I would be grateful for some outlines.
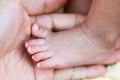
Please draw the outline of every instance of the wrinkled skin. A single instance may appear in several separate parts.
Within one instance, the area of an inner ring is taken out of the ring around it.
[[[45,9],[39,9],[41,5],[39,4],[35,4],[34,2],[36,0],[22,0],[21,5],[17,3],[12,3],[11,5],[7,5],[6,9],[2,8],[0,8],[1,9],[0,12],[0,80],[50,80],[53,74],[52,75],[52,71],[46,70],[47,71],[41,70],[39,68],[39,70],[35,68],[34,63],[32,63],[31,58],[29,55],[27,55],[26,51],[25,51],[23,43],[28,39],[29,39],[30,35],[30,27],[32,23],[31,19],[28,15],[29,12],[29,15],[35,15],[35,14],[51,12],[49,9],[43,10]],[[31,7],[26,6],[29,4],[28,2],[34,3]],[[37,3],[40,1],[42,5],[42,1],[44,0],[37,0],[38,1]],[[34,5],[39,8],[33,8]],[[14,0],[5,0],[7,1],[12,1]],[[54,0],[57,1],[63,1],[61,0]],[[22,2],[25,3],[27,4],[22,4]],[[51,10],[53,11],[57,9],[55,9]],[[46,0],[49,1],[53,1],[51,0]],[[53,5],[54,7],[55,8],[55,5]],[[56,6],[59,7],[61,6]],[[34,1],[32,2],[30,1]],[[47,78],[46,76],[47,74]],[[12,5],[14,6],[11,6]],[[25,6],[22,6],[23,5]],[[15,11],[17,12],[14,12]],[[61,75],[60,76],[61,78]]]
[[[46,72],[42,71],[41,72],[45,75],[42,75],[40,77],[36,75],[40,75],[41,73],[37,70],[39,69],[35,69],[34,62],[33,64],[29,55],[27,55],[27,54],[23,44],[28,38],[29,40],[30,34],[30,27],[32,23],[31,19],[28,15],[24,8],[25,7],[23,7],[17,3],[10,3],[10,5],[6,5],[9,7],[2,11],[2,13],[0,15],[0,33],[0,80],[39,80],[47,80],[51,78],[51,75],[47,76],[47,79],[43,78],[45,77],[43,76],[48,74],[47,70]],[[50,72],[51,74],[53,73],[51,72]]]

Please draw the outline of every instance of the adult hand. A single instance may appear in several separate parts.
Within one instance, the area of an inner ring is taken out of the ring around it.
[[[43,70],[40,72],[36,69],[34,65],[31,61],[30,57],[26,52],[23,45],[25,40],[29,39],[30,35],[30,27],[32,23],[30,15],[40,14],[53,11],[62,6],[65,3],[62,3],[62,5],[56,4],[57,7],[52,9],[49,7],[45,7],[46,6],[41,7],[42,3],[44,6],[44,0],[35,1],[31,0],[32,1],[28,0],[1,0],[0,5],[1,3],[0,14],[0,23],[1,27],[0,32],[0,80],[39,80],[47,80],[51,78],[52,72],[52,71],[47,70]],[[45,4],[47,6],[49,2]],[[66,0],[62,0],[60,2],[64,1]],[[52,5],[53,5],[53,3],[49,4]],[[54,0],[52,1],[56,1],[58,0]],[[32,6],[36,6],[35,8]],[[51,73],[48,75],[46,74]],[[51,9],[49,10],[48,8],[49,8]],[[40,74],[42,73],[43,75]],[[17,75],[16,73],[17,71]],[[34,4],[31,4],[32,3]]]
[[[0,15],[1,18],[0,22],[1,26],[0,39],[0,50],[1,48],[0,57],[1,55],[0,62],[0,80],[32,80],[47,80],[51,78],[52,72],[50,71],[45,71],[48,73],[42,73],[44,74],[43,77],[41,76],[37,68],[35,72],[35,68],[33,63],[32,63],[30,58],[25,51],[22,45],[27,38],[29,38],[30,34],[30,25],[32,24],[29,16],[28,15],[26,10],[17,3],[10,3],[11,5],[7,5],[9,4],[5,5],[10,7],[8,9],[7,6],[5,10],[3,9],[2,13]],[[34,73],[38,71],[38,73]],[[17,74],[14,73],[18,72],[17,73]],[[14,4],[14,7],[13,5]],[[13,42],[15,43],[12,43]]]
[[[77,80],[87,78],[93,78],[101,76],[105,74],[106,70],[104,66],[105,65],[107,65],[115,63],[119,61],[120,61],[120,49],[119,51],[120,48],[115,48],[118,50],[115,50],[110,58],[106,59],[105,63],[104,61],[103,64],[99,65],[93,65],[89,66],[77,67],[64,69],[58,70],[55,71],[55,76],[53,76],[54,78],[52,79],[57,80]],[[120,42],[117,43],[117,44],[118,45]]]

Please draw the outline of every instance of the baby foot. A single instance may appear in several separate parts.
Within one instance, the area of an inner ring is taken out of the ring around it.
[[[105,59],[108,58],[109,54],[104,54],[108,52],[108,50],[101,47],[101,44],[100,44],[96,42],[92,42],[91,41],[90,39],[92,39],[94,41],[96,41],[96,39],[95,38],[91,38],[91,37],[91,35],[89,40],[89,38],[80,30],[82,28],[77,27],[71,30],[63,31],[55,33],[51,33],[46,39],[47,42],[48,40],[49,46],[48,50],[44,51],[44,52],[33,55],[33,57],[36,62],[36,60],[38,61],[37,66],[38,68],[49,69],[56,69],[72,67],[83,65],[96,64],[103,62],[104,62]],[[36,43],[37,45],[37,40]],[[105,55],[102,55],[103,54]]]
[[[50,31],[40,26],[36,23],[36,25],[35,23],[32,27],[32,35],[36,37],[37,38],[39,39],[34,39],[30,40],[25,43],[25,47],[26,47],[29,53],[30,54],[35,56],[32,56],[32,59],[36,62],[40,61],[40,57],[42,61],[43,60],[47,58],[49,58],[49,54],[48,56],[46,52],[48,50],[49,46],[46,41],[46,39],[45,39],[49,32]]]
[[[32,40],[27,42],[26,45],[27,48],[29,53],[33,55],[33,57],[32,57],[34,61],[38,62],[37,66],[41,68],[47,69],[51,68],[54,69],[70,67],[78,66],[82,65],[97,64],[103,62],[107,57],[108,59],[109,54],[104,54],[112,51],[110,50],[112,49],[105,48],[105,46],[99,37],[95,37],[97,36],[90,31],[89,29],[78,26],[75,28],[68,30],[55,33],[56,34],[52,33],[50,35],[44,33],[44,31],[47,30],[48,27],[45,26],[49,24],[45,24],[47,18],[46,17],[43,17],[39,20],[37,20],[37,24],[33,25],[32,30],[32,35],[38,38],[39,39]],[[41,43],[43,39],[44,41],[45,39],[45,43],[43,44]],[[41,28],[43,29],[43,31],[41,34]],[[41,20],[41,19],[44,18],[42,23]],[[49,45],[49,47],[47,43],[47,42],[48,40]],[[41,37],[41,35],[43,33],[45,34],[43,35]],[[34,27],[36,26],[37,28]],[[41,25],[42,27],[40,28]],[[48,22],[50,22],[49,20]]]

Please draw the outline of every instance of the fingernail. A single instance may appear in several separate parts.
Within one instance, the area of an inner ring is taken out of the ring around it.
[[[38,62],[37,67],[40,68],[40,63],[39,64]]]

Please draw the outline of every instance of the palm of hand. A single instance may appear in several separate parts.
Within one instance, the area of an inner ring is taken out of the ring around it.
[[[36,78],[36,74],[39,76],[40,72],[36,73],[39,70],[37,68],[36,71],[34,65],[31,61],[30,57],[26,52],[23,45],[26,40],[30,37],[30,29],[31,23],[30,18],[26,12],[21,6],[17,5],[18,6],[9,6],[11,7],[2,13],[0,17],[1,17],[0,23],[1,27],[0,38],[0,70],[0,80],[32,80],[41,79],[38,77]]]

